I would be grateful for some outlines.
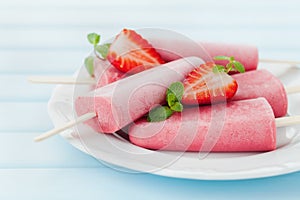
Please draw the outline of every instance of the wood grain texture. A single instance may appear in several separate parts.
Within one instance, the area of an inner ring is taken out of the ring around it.
[[[91,200],[102,199],[126,199],[138,200],[142,199],[146,200],[159,199],[187,199],[191,200],[206,199],[212,199],[216,200],[227,199],[238,200],[243,199],[247,200],[258,199],[272,199],[276,200],[283,199],[295,199],[300,193],[298,188],[299,178],[299,173],[264,179],[241,181],[199,181],[169,178],[146,174],[131,174],[105,168],[100,169],[82,169],[75,168],[71,169],[0,169],[0,177],[6,181],[0,181],[0,186],[1,190],[0,195],[0,199],[21,199],[25,200],[40,199],[54,199],[58,200],[73,199],[87,199]],[[285,187],[281,186],[288,185]]]
[[[50,139],[41,143],[34,143],[33,138],[37,136],[41,133],[39,132],[0,132],[0,169],[16,169],[33,168],[35,169],[50,168],[99,168],[104,167],[102,163],[97,160],[78,150],[70,145],[64,140],[59,136]]]

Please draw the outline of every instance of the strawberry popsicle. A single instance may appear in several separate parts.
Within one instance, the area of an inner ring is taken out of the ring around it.
[[[190,57],[178,60],[144,71],[97,89],[88,93],[87,95],[78,97],[75,102],[75,108],[79,116],[89,112],[96,112],[97,117],[87,121],[90,126],[98,132],[112,133],[118,130],[147,113],[152,107],[164,102],[166,90],[171,83],[182,80],[186,75],[196,67],[203,63],[202,59],[195,57]]]
[[[188,108],[181,113],[176,113],[166,120],[159,122],[148,122],[144,119],[138,121],[130,126],[129,133],[130,141],[134,144],[141,147],[156,150],[189,151],[199,151],[204,143],[210,141],[206,138],[214,138],[216,143],[211,150],[214,152],[232,152],[255,151],[268,151],[276,149],[276,128],[274,115],[272,109],[267,100],[262,98],[248,100],[234,101],[230,102],[226,105],[218,107],[207,106]],[[209,129],[213,129],[217,126],[221,127],[220,133],[217,138],[209,134]],[[223,124],[217,119],[210,117],[214,114],[225,112]]]
[[[257,69],[259,59],[257,47],[251,45],[239,44],[216,43],[210,42],[200,42],[200,45],[202,45],[204,49],[208,52],[211,57],[220,56],[220,55],[225,56],[232,56],[237,60],[242,63],[243,63],[246,71],[255,70]],[[215,63],[221,65],[226,65],[227,63],[228,62],[217,60],[216,59]]]
[[[268,101],[272,108],[274,112],[275,117],[281,117],[287,115],[287,110],[288,104],[287,95],[284,87],[280,80],[266,70],[255,70],[257,71],[252,71],[244,73],[232,75],[232,77],[236,80],[238,84],[238,88],[236,93],[231,100],[236,100],[251,99],[260,97],[264,97]]]
[[[257,69],[259,57],[257,47],[251,45],[235,44],[218,43],[210,42],[194,42],[191,40],[182,36],[178,36],[178,34],[152,34],[146,31],[142,31],[141,35],[148,40],[161,56],[165,61],[170,61],[175,60],[182,57],[191,56],[198,56],[202,58],[206,61],[211,61],[207,54],[212,58],[216,56],[232,56],[244,65],[246,71],[255,70]],[[217,60],[219,61],[215,61],[216,64],[224,65],[227,62]]]

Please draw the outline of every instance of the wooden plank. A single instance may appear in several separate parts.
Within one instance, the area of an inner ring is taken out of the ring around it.
[[[37,74],[35,73],[44,74],[53,74],[58,73],[62,74],[73,73],[80,67],[83,60],[90,50],[90,48],[75,49],[77,50],[71,49],[64,50],[64,49],[59,50],[59,49],[54,50],[44,49],[32,50],[28,49],[24,50],[20,49],[8,50],[0,50],[0,73],[14,73],[21,74],[19,73],[32,74]]]
[[[10,132],[17,131],[45,131],[53,128],[53,126],[47,112],[47,102],[0,102],[0,131]]]
[[[12,101],[10,102],[19,101],[48,101],[55,86],[56,85],[38,84],[33,84],[27,81],[28,76],[26,75],[10,75],[0,74],[0,97],[1,101],[7,101],[5,102]]]
[[[296,5],[300,5],[299,4],[298,0],[274,1],[271,3],[268,1],[254,0],[246,2],[241,3],[237,0],[227,0],[226,2],[217,0],[188,1],[174,0],[168,0],[162,1],[158,0],[146,1],[142,1],[134,0],[129,3],[125,1],[121,0],[103,1],[91,0],[87,0],[83,2],[79,0],[66,0],[62,1],[58,0],[44,0],[41,2],[38,0],[32,0],[25,2],[21,0],[14,0],[12,1],[8,1],[2,2],[0,9],[6,10],[9,9],[22,9],[39,10],[52,9],[61,10],[59,9],[68,10],[101,10],[103,14],[103,12],[107,11],[107,8],[110,8],[109,12],[113,9],[120,11],[126,10],[124,8],[130,9],[138,11],[139,9],[148,8],[148,10],[143,10],[146,12],[150,10],[152,11],[159,10],[166,10],[167,7],[170,10],[182,10],[188,12],[198,12],[200,11],[205,12],[208,8],[212,9],[213,8],[216,12],[222,10],[227,11],[227,9],[231,9],[234,7],[231,5],[235,5],[237,9],[233,9],[236,11],[246,11],[251,12],[253,8],[257,12],[271,12],[274,10],[283,12],[283,9],[287,9],[290,11],[297,11]],[[268,10],[264,9],[268,6]]]
[[[166,13],[165,9],[159,9],[151,10],[151,13],[146,11],[142,8],[140,9],[127,6],[121,9],[115,9],[115,5],[109,8],[89,9],[80,9],[80,15],[78,15],[78,10],[62,9],[51,8],[30,10],[22,9],[6,9],[1,11],[0,16],[0,24],[17,24],[21,25],[28,24],[38,24],[42,26],[55,24],[60,25],[70,26],[77,24],[81,26],[102,25],[107,28],[112,26],[110,20],[100,20],[103,18],[99,14],[99,10],[101,10],[101,15],[105,16],[109,15],[113,17],[110,19],[114,21],[114,26],[125,23],[129,24],[148,25],[151,23],[156,22],[156,26],[164,26],[169,24],[173,25],[195,27],[195,25],[201,26],[202,25],[225,26],[229,26],[233,28],[239,28],[237,25],[244,27],[247,25],[253,25],[260,26],[264,29],[269,27],[273,27],[277,25],[287,27],[299,22],[296,18],[298,14],[296,9],[291,8],[285,16],[279,15],[275,15],[271,18],[267,12],[263,9],[257,9],[255,13],[250,9],[238,9],[233,12],[226,12],[226,8],[217,7],[212,17],[211,9],[202,9],[199,11],[196,7],[192,10],[178,7],[174,9],[170,8],[167,13],[173,18],[164,17]],[[143,13],[143,17],[135,17],[137,16],[141,16]],[[279,12],[276,8],[274,11]],[[222,23],[220,23],[220,19],[222,19]],[[158,22],[157,19],[161,19]],[[260,25],[266,25],[264,27]]]
[[[92,169],[0,169],[0,186],[1,190],[0,195],[0,199],[21,199],[25,200],[40,199],[100,199],[141,199],[145,200],[156,199],[187,199],[191,200],[195,199],[213,199],[217,200],[222,199],[230,199],[234,200],[247,199],[297,199],[300,194],[298,187],[300,173],[270,178],[258,179],[242,181],[197,181],[162,177],[146,174],[131,174],[117,171],[106,168],[97,169]]]
[[[40,50],[41,52],[48,51],[54,52],[55,50],[59,51],[70,52],[74,51],[85,52],[80,58],[81,59],[91,51],[91,45],[89,45],[86,39],[87,33],[94,31],[101,33],[103,36],[103,41],[116,34],[125,26],[121,26],[109,31],[102,32],[100,27],[96,30],[89,30],[85,29],[79,30],[21,30],[17,31],[11,30],[4,30],[0,32],[0,52],[7,51],[11,52],[14,51],[36,51]],[[262,48],[274,48],[291,49],[296,51],[300,51],[300,40],[295,40],[300,34],[300,29],[292,31],[290,30],[256,30],[255,28],[249,29],[241,29],[233,31],[230,29],[223,29],[221,34],[217,29],[207,29],[203,30],[194,28],[195,29],[186,29],[178,26],[171,29],[185,35],[195,40],[223,42],[246,43],[258,45]],[[14,41],[5,39],[7,38],[11,38],[16,38]],[[10,56],[15,58],[14,53]],[[47,40],[43,39],[47,37]]]
[[[78,150],[69,144],[69,143],[59,136],[50,139],[40,143],[35,143],[32,139],[40,133],[38,132],[0,132],[0,168],[63,168],[70,167],[74,168],[91,167],[104,167],[104,165],[100,162],[88,155]]]
[[[14,7],[19,6],[28,6],[39,7],[60,6],[64,6],[79,7],[79,8],[88,6],[91,7],[96,7],[98,8],[102,6],[104,7],[108,5],[117,7],[120,6],[128,6],[132,5],[132,7],[136,6],[136,5],[140,6],[141,5],[151,5],[155,3],[160,3],[160,5],[171,6],[182,3],[182,1],[180,0],[174,0],[170,1],[170,0],[163,1],[163,2],[158,0],[146,1],[142,1],[134,0],[129,3],[125,1],[121,0],[103,1],[92,0],[88,0],[84,1],[84,3],[80,0],[62,0],[64,1],[56,0],[43,0],[43,2],[42,2],[38,0],[31,0],[26,3],[25,3],[21,0],[12,0],[14,1],[9,1],[3,2],[3,6],[10,6]]]

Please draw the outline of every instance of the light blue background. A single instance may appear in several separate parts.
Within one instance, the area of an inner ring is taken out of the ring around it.
[[[73,73],[81,64],[84,57],[91,50],[85,35],[90,32],[100,32],[104,40],[119,32],[123,28],[166,28],[182,33],[196,40],[248,43],[258,45],[260,57],[293,60],[299,60],[300,50],[300,2],[295,0],[275,1],[259,0],[245,1],[231,0],[221,1],[215,0],[193,1],[162,1],[158,0],[144,1],[132,1],[72,0],[30,0],[26,1],[18,0],[2,1],[0,3],[0,199],[114,199],[275,199],[299,199],[300,172],[271,178],[237,181],[198,181],[169,178],[146,174],[131,174],[115,171],[100,164],[94,159],[75,149],[60,137],[54,137],[42,143],[35,144],[31,138],[53,127],[47,113],[47,102],[53,88],[51,85],[30,85],[25,79],[30,75],[67,75]]]

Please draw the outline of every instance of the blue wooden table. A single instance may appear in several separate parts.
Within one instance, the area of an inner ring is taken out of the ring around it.
[[[41,143],[34,143],[32,138],[53,127],[47,113],[47,103],[54,85],[30,85],[25,78],[31,75],[70,75],[81,65],[84,57],[90,52],[90,46],[85,39],[88,32],[100,32],[104,40],[119,32],[123,28],[165,28],[179,32],[197,40],[204,40],[255,44],[259,47],[261,57],[282,59],[299,60],[300,50],[300,2],[295,0],[275,1],[263,1],[259,0],[247,1],[230,0],[224,1],[212,0],[188,1],[162,1],[158,0],[144,1],[98,0],[47,0],[43,1],[35,0],[24,1],[20,0],[1,0],[0,5],[0,199],[118,199],[284,199],[299,199],[300,172],[270,178],[236,181],[200,181],[169,178],[146,174],[132,174],[116,171],[100,163],[91,157],[74,148],[60,137],[55,137]]]

